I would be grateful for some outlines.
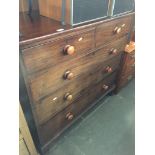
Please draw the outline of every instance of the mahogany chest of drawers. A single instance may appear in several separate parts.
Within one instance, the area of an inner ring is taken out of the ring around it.
[[[57,137],[78,118],[89,108],[93,106],[96,102],[98,100],[115,89],[118,72],[121,63],[122,54],[127,43],[133,20],[134,13],[130,13],[122,16],[74,27],[71,27],[67,25],[62,27],[57,22],[49,20],[45,17],[35,17],[33,22],[27,17],[24,14],[20,15],[20,31],[23,35],[20,39],[20,66],[22,79],[20,83],[20,99],[26,108],[25,113],[31,111],[32,117],[34,123],[28,123],[36,128],[38,139],[42,152],[46,151],[49,147],[53,140]],[[23,24],[26,19],[30,24]],[[56,29],[65,29],[62,31]]]

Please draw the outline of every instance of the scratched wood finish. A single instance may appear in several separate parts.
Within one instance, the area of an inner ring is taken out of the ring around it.
[[[40,137],[42,145],[46,144],[51,138],[57,135],[65,126],[69,124],[72,120],[68,120],[66,119],[66,115],[69,111],[70,112],[74,115],[73,121],[79,113],[80,113],[87,107],[100,97],[107,91],[109,90],[103,90],[103,85],[105,84],[109,86],[109,89],[114,85],[115,81],[115,79],[116,73],[114,73],[109,76],[109,77],[104,80],[100,82],[96,85],[92,85],[91,87],[84,91],[82,96],[76,102],[72,104],[50,120],[47,123],[40,126],[40,133],[41,133]]]
[[[89,75],[90,70],[92,73],[93,69],[93,65],[94,67],[95,65],[103,62],[107,59],[112,57],[114,56],[110,54],[111,50],[111,48],[115,48],[115,46],[118,50],[118,52],[123,51],[123,50],[125,46],[126,38],[124,38],[117,41],[107,45],[104,48],[94,52],[94,53],[87,54],[87,55],[78,59],[72,61],[68,61],[61,64],[59,64],[56,66],[40,72],[29,76],[29,82],[33,100],[36,101],[44,97],[50,93],[56,91],[56,90],[61,88],[61,87],[70,83],[76,82],[76,78],[81,75],[85,75],[83,74]],[[74,75],[73,79],[69,80],[65,80],[63,77],[64,73],[68,70],[71,71]]]
[[[101,23],[98,27],[97,25],[95,38],[96,42],[96,45],[97,47],[102,45],[103,44],[112,40],[118,39],[120,37],[128,33],[131,27],[132,17],[133,16],[128,16],[130,17],[127,17],[116,20],[102,24]],[[121,27],[121,32],[118,34],[115,33],[114,30],[116,27]]]
[[[26,68],[28,73],[30,73],[43,69],[48,68],[46,67],[57,65],[57,64],[80,56],[87,52],[93,48],[94,48],[94,30],[89,30],[89,31],[77,34],[72,36],[65,39],[64,38],[54,42],[46,44],[47,45],[38,46],[34,48],[27,49],[22,51],[23,53],[23,57]],[[69,55],[65,54],[63,50],[66,45],[70,45],[75,47],[75,52],[73,55]]]

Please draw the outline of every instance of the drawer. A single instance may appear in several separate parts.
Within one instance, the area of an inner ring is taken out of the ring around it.
[[[74,102],[77,98],[78,99],[85,90],[86,88],[91,86],[99,82],[105,78],[107,76],[113,72],[118,68],[120,57],[118,57],[114,59],[116,60],[111,60],[103,64],[101,64],[97,66],[91,71],[86,74],[79,77],[71,83],[67,85],[52,93],[50,96],[43,99],[37,104],[35,110],[39,124],[41,124],[45,122],[55,115],[55,114]],[[108,72],[107,68],[109,67],[110,66],[112,70]]]
[[[94,29],[92,29],[85,32],[79,33],[72,36],[55,41],[51,42],[47,44],[31,48],[23,50],[22,53],[24,64],[28,73],[32,73],[46,68],[52,66],[56,65],[59,63],[78,57],[87,52],[93,48],[95,43],[94,42]]]
[[[29,76],[29,83],[32,95],[33,101],[37,101],[53,92],[67,84],[75,82],[76,78],[79,76],[84,75],[89,76],[89,73],[96,69],[96,68],[99,64],[103,64],[105,60],[111,59],[111,58],[119,56],[119,55],[124,49],[126,41],[126,38],[123,38],[119,40],[114,42],[107,45],[103,48],[94,52],[90,53],[85,56],[73,61],[63,63],[56,66],[40,72],[33,75]],[[116,55],[111,54],[111,50],[112,48],[117,49],[118,53]],[[119,63],[119,59],[118,62],[116,63]]]
[[[129,33],[131,25],[132,20],[132,16],[126,16],[128,17],[123,17],[119,19],[115,19],[106,23],[100,24],[99,27],[98,25],[96,29],[96,33],[95,40],[97,48],[99,46],[103,46],[103,44],[110,41],[115,40],[128,33]]]
[[[59,113],[54,117],[44,124],[40,125],[40,136],[41,144],[43,145],[47,143],[52,138],[56,136],[68,125],[80,114],[89,106],[96,100],[99,98],[112,87],[115,83],[115,79],[116,73],[113,73],[107,78],[96,85],[93,86],[85,91],[81,97],[73,104],[72,104],[65,109]]]

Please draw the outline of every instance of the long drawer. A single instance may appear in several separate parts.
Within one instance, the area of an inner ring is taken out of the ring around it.
[[[41,124],[48,120],[54,115],[70,104],[72,104],[75,100],[79,98],[83,92],[88,87],[97,83],[104,79],[107,76],[113,72],[118,68],[120,60],[121,55],[120,55],[113,59],[111,59],[111,60],[98,65],[99,66],[94,66],[95,68],[91,71],[86,74],[79,77],[71,83],[67,85],[64,86],[58,90],[54,92],[48,97],[47,97],[39,102],[38,103],[36,106],[35,110],[39,124]],[[108,71],[109,65],[111,69],[111,70]]]
[[[96,45],[97,47],[102,46],[103,46],[103,44],[110,41],[115,40],[128,33],[129,33],[132,21],[132,16],[128,16],[123,18],[113,20],[99,25],[98,27],[97,25],[95,37]]]
[[[26,69],[28,73],[31,73],[47,68],[47,67],[56,65],[59,63],[70,60],[77,57],[82,55],[82,54],[86,53],[93,48],[94,48],[95,43],[94,42],[94,28],[91,28],[89,31],[89,29],[84,31],[84,32],[79,31],[77,35],[77,33],[67,37],[68,38],[63,38],[49,43],[44,45],[42,45],[35,47],[23,50],[22,53],[23,58]]]
[[[40,125],[39,129],[40,131],[40,136],[41,144],[44,145],[54,137],[58,135],[60,132],[62,130],[68,125],[81,113],[96,100],[99,98],[113,86],[114,86],[116,73],[114,73],[104,80],[100,82],[96,85],[92,85],[91,88],[89,88],[83,92],[83,95],[73,104],[72,104],[65,109],[61,112],[56,115],[45,124]]]
[[[35,74],[30,76],[29,77],[29,83],[32,95],[33,101],[37,101],[53,92],[67,84],[74,83],[78,76],[85,75],[89,76],[89,72],[91,72],[96,69],[97,65],[102,63],[106,60],[110,59],[114,57],[118,54],[118,56],[122,50],[123,52],[125,45],[126,41],[126,37],[125,37],[112,43],[105,45],[105,47],[94,52],[90,53],[85,56],[80,58],[75,61],[66,62],[57,66],[51,68]],[[112,53],[111,49],[118,49],[116,50],[117,52],[116,53]]]

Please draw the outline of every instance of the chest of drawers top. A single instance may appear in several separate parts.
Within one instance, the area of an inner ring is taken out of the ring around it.
[[[127,26],[131,24],[129,18],[133,18],[131,17],[134,16],[134,12],[124,15],[116,17],[110,18],[108,18],[104,20],[79,25],[75,26],[67,25],[63,25],[59,22],[39,15],[38,12],[33,12],[31,16],[31,17],[25,13],[20,13],[19,18],[19,23],[20,21],[19,27],[20,35],[21,33],[19,40],[21,50],[22,49],[28,48],[48,43],[61,38],[66,39],[80,33],[80,32],[83,33],[83,31],[93,28],[99,27],[97,32],[100,33],[104,28],[105,32],[102,32],[101,36],[106,33],[108,35],[107,33],[112,33],[110,30],[115,28],[116,27],[118,28],[118,32],[124,25],[124,31],[122,28],[122,31],[127,32]],[[112,39],[111,38],[107,38],[107,35],[106,38],[107,40],[104,41],[108,41]],[[119,36],[123,34],[121,32]],[[98,41],[101,38],[97,38]],[[130,23],[125,23],[128,22]]]

